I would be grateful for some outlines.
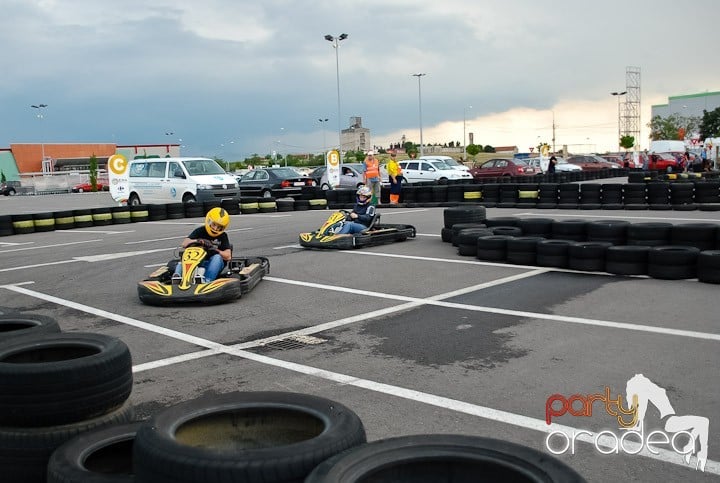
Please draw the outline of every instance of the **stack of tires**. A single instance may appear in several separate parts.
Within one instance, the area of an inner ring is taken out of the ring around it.
[[[57,448],[74,437],[92,430],[133,421],[133,410],[128,401],[132,388],[132,364],[129,349],[121,340],[106,335],[87,333],[62,333],[53,318],[10,311],[0,315],[0,472],[4,483],[24,483],[45,482],[49,458]]]

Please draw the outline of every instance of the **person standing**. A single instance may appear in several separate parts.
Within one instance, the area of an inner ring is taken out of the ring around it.
[[[372,194],[371,203],[373,205],[377,205],[380,198],[381,191],[381,182],[379,168],[379,162],[375,155],[374,151],[369,150],[364,161],[365,167],[364,179],[365,183],[370,189]]]
[[[390,153],[390,159],[386,165],[390,184],[390,203],[395,205],[399,203],[402,186],[402,170],[396,159],[396,154],[394,151]]]
[[[554,155],[549,158],[548,168],[547,172],[553,175],[556,171],[557,159]]]

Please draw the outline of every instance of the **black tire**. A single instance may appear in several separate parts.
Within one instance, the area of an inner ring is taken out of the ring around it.
[[[455,224],[464,223],[471,223],[478,224],[483,223],[486,218],[486,208],[482,206],[464,207],[459,206],[459,207],[448,208],[443,211],[444,222],[444,228],[452,228]]]
[[[109,427],[115,425],[128,423],[134,419],[134,411],[132,405],[128,402],[120,408],[107,414],[75,423],[64,425],[33,428],[0,427],[0,465],[3,483],[42,483],[46,482],[48,462],[51,455],[61,445],[79,435],[95,429]]]
[[[446,228],[442,228],[441,231],[441,240],[444,242],[448,243],[452,242],[452,238],[453,234],[452,229]]]
[[[331,458],[319,465],[306,479],[304,483],[357,483],[364,482],[463,483],[489,481],[498,482],[521,482],[584,483],[584,479],[566,464],[544,452],[506,441],[466,435],[438,435],[415,435],[381,440],[366,444]]]
[[[476,256],[477,254],[477,248],[476,244],[458,244],[458,254],[461,256]]]
[[[452,231],[451,242],[453,246],[457,246],[458,242],[457,243],[456,237],[460,231],[467,229],[471,229],[486,228],[486,225],[479,223],[458,223],[451,226]],[[492,234],[490,231],[488,234]]]
[[[537,243],[537,258],[536,256],[537,265],[546,267],[567,268],[568,264],[568,251],[569,247],[572,242],[568,240],[544,240]]]
[[[588,241],[600,241],[609,242],[615,245],[625,245],[627,237],[627,229],[630,224],[628,221],[620,220],[599,220],[588,222],[586,226],[586,235]]]
[[[142,204],[138,195],[134,193],[132,193],[129,197],[127,202],[128,206],[134,206]]]
[[[713,250],[718,230],[718,225],[714,223],[688,223],[684,224],[673,225],[670,234],[670,245],[693,246],[701,250]]]
[[[608,242],[600,242],[594,241],[592,242],[573,242],[568,245],[568,268],[575,270],[596,272],[594,271],[605,271],[605,253],[608,247],[613,245]]]
[[[703,251],[698,255],[697,275],[700,282],[718,284],[720,284],[720,250],[709,250]]]
[[[458,246],[463,245],[472,245],[475,249],[477,244],[477,239],[482,236],[486,236],[495,234],[490,230],[483,227],[478,227],[476,228],[466,228],[458,231],[453,240]]]
[[[93,430],[78,435],[55,450],[49,459],[47,473],[47,483],[131,483],[135,481],[132,465],[132,448],[136,432],[140,426],[140,421],[126,424]]]
[[[676,280],[696,278],[697,274],[697,261],[700,251],[697,247],[681,246],[661,246],[651,248],[648,254],[648,275],[653,278],[671,280]]]
[[[521,219],[517,217],[510,216],[508,217],[503,217],[489,218],[485,220],[485,224],[489,227],[508,226],[516,227]]]
[[[549,218],[525,218],[518,221],[517,225],[522,231],[523,236],[539,236],[547,238],[551,237],[553,219]]]
[[[29,335],[36,336],[41,334],[56,333],[60,333],[60,328],[56,320],[50,317],[36,314],[26,314],[15,312],[13,313],[0,313],[0,343],[4,342],[12,338]]]
[[[648,264],[647,260],[650,247],[639,245],[630,245],[626,246],[613,246],[608,248],[606,252],[606,272],[619,275],[647,275],[648,271]]]
[[[521,265],[536,265],[537,243],[545,239],[541,237],[526,236],[508,239],[506,245],[506,261],[509,263]]]
[[[141,483],[225,482],[232,481],[280,482],[293,481],[300,482],[321,462],[332,456],[366,441],[365,430],[358,416],[342,404],[312,395],[277,392],[238,392],[200,398],[176,405],[160,412],[140,427],[136,435],[134,447],[134,464],[137,481]],[[213,429],[204,434],[202,429]]]
[[[587,222],[585,220],[573,219],[567,220],[555,220],[552,224],[552,238],[556,239],[578,241],[585,241],[586,234],[585,236]]]
[[[632,224],[627,227],[627,245],[658,246],[669,245],[671,238],[671,231],[673,227],[672,223],[656,222],[649,222],[645,223],[636,223]]]
[[[516,226],[495,226],[490,229],[493,235],[503,235],[515,237],[518,237],[523,235],[522,229]]]
[[[129,349],[121,340],[103,334],[85,333],[58,333],[14,338],[0,345],[0,425],[30,427],[67,424],[94,417],[108,412],[122,405],[129,397],[132,387],[132,364]]]

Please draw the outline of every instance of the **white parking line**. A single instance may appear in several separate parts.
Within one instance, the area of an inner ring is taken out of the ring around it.
[[[100,242],[104,240],[101,239],[95,239],[91,240],[87,240],[74,242],[46,245],[34,246],[29,247],[19,248],[4,250],[0,251],[0,254],[22,251],[30,250],[34,250],[46,248],[53,248],[63,246],[67,246],[80,244]]]
[[[74,229],[72,230],[56,230],[57,232],[68,233],[83,233],[100,234],[111,235],[131,233],[135,232],[135,230],[114,231],[106,230],[82,230]]]
[[[558,430],[570,435],[575,435],[576,440],[592,444],[598,438],[598,444],[611,449],[615,443],[609,436],[554,423],[549,425],[543,420],[465,402],[428,393],[382,383],[270,357],[231,347],[177,331],[157,326],[141,321],[38,292],[29,290],[19,286],[7,285],[0,287],[19,293],[116,321],[145,330],[210,349],[218,353],[224,353],[274,367],[276,367],[349,386],[360,388],[440,408],[507,424],[548,434]],[[628,440],[624,444],[641,456],[689,468],[693,468],[685,464],[682,455],[664,449],[654,448],[655,453],[651,453],[647,447]],[[707,460],[704,472],[720,475],[720,461]]]

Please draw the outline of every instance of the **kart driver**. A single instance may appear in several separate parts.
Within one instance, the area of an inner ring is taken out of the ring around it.
[[[336,234],[356,234],[368,229],[373,219],[375,207],[370,204],[372,193],[371,189],[367,186],[361,186],[357,191],[356,203],[352,211],[348,216],[349,219]]]
[[[194,229],[182,243],[182,249],[194,244],[201,245],[207,252],[207,256],[199,266],[205,267],[204,279],[206,283],[215,280],[225,265],[225,262],[230,260],[232,256],[232,248],[229,242],[229,238],[225,231],[230,222],[230,217],[227,211],[219,207],[215,207],[210,210],[206,216],[204,225]],[[172,279],[177,279],[181,277],[182,264],[178,262]]]

